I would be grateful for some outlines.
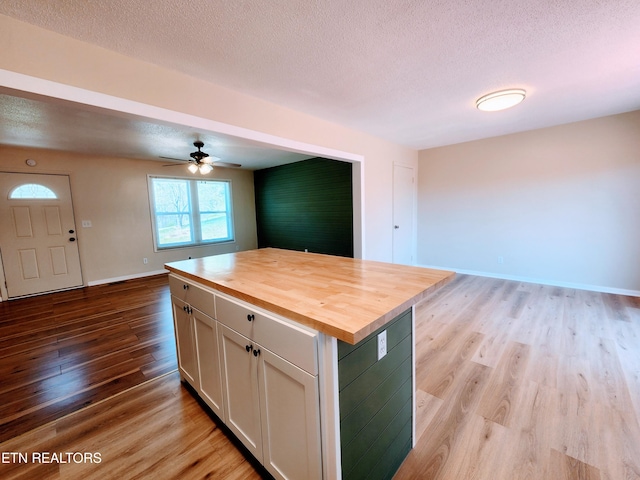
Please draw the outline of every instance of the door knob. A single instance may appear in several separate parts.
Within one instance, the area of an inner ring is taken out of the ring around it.
[[[72,234],[76,232],[72,229],[67,232],[70,234]]]
[[[399,225],[394,225],[394,229],[399,229],[400,228]]]
[[[73,237],[69,238],[70,243],[71,242],[74,242],[76,240],[75,237]]]

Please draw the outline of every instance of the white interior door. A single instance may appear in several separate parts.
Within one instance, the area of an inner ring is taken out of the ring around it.
[[[24,296],[82,286],[82,279],[69,180],[67,175],[53,175],[0,173],[0,251],[9,298]]]
[[[413,168],[399,165],[394,165],[393,182],[393,256],[393,262],[399,264],[404,264],[409,265],[414,264],[414,238],[415,234],[414,195],[415,186],[414,181],[414,172]]]

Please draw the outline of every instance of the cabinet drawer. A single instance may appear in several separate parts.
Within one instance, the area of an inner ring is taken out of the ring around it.
[[[169,275],[169,282],[171,294],[177,298],[206,314],[214,318],[216,317],[215,304],[215,297],[213,292],[206,290],[190,281],[174,275]]]
[[[318,372],[317,357],[317,333],[293,322],[271,316],[247,304],[216,295],[216,308],[218,321],[266,348],[309,373],[316,376]],[[251,315],[251,322],[247,319]]]
[[[254,337],[254,327],[256,323],[256,318],[262,321],[262,315],[248,308],[248,306],[228,299],[216,294],[216,301],[217,305],[216,314],[216,319],[230,328],[250,339],[257,341]],[[252,314],[251,321],[249,319]]]

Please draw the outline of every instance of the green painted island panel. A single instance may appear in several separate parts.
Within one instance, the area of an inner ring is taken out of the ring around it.
[[[412,310],[410,309],[354,346],[338,341],[338,364],[342,474],[344,480],[368,479],[391,479],[410,450],[412,443]],[[382,330],[387,330],[387,355],[378,361],[377,356],[377,336]]]

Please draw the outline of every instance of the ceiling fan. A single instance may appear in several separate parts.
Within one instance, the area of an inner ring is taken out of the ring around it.
[[[199,172],[204,175],[212,171],[214,164],[218,166],[231,167],[237,168],[242,166],[239,164],[220,161],[220,158],[212,156],[200,150],[205,144],[201,141],[197,140],[193,144],[198,150],[189,154],[191,158],[187,160],[188,164],[188,168],[191,173]],[[162,156],[159,158],[184,162],[185,160],[169,157]],[[166,166],[177,166],[178,164],[163,165]]]

